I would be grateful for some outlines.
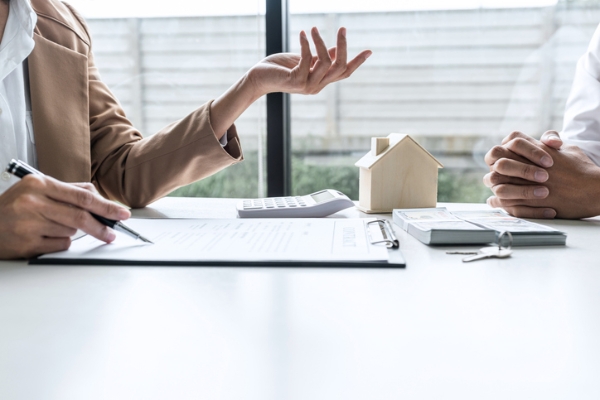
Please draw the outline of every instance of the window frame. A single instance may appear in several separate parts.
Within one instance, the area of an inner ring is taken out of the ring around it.
[[[266,153],[267,197],[287,196],[291,195],[291,125],[290,96],[286,93],[272,93],[267,95],[267,148]],[[265,18],[266,28],[266,56],[278,53],[287,52],[289,48],[289,15],[288,0],[266,0],[266,14]]]

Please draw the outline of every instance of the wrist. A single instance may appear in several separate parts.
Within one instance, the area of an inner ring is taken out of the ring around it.
[[[281,92],[282,90],[272,83],[270,77],[264,74],[269,72],[264,70],[260,64],[257,64],[250,69],[245,75],[246,81],[247,79],[249,85],[253,87],[253,91],[258,98],[271,93]]]
[[[253,102],[257,100],[270,92],[262,85],[260,80],[259,75],[253,67],[240,78],[239,83],[240,90],[247,94],[251,98]]]
[[[262,96],[253,83],[248,72],[233,85],[223,94],[213,102],[210,111],[210,117],[213,130],[219,139],[243,112],[258,99]]]

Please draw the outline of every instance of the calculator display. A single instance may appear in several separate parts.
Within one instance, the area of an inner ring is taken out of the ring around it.
[[[321,191],[323,192],[319,192],[312,195],[311,196],[315,201],[317,203],[323,202],[324,201],[329,200],[334,198],[334,196],[327,191]]]

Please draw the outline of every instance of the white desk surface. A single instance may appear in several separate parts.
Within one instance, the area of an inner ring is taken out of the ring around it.
[[[517,249],[511,259],[461,263],[461,256],[445,255],[446,248],[429,248],[397,229],[407,269],[330,269],[146,267],[87,267],[29,266],[24,262],[0,262],[0,399],[479,399],[599,399],[600,391],[600,221],[554,221],[545,223],[568,232],[567,247]],[[234,200],[165,199],[135,215],[158,216],[235,217]],[[446,205],[451,209],[486,206]],[[341,213],[347,217],[360,215],[354,210]]]

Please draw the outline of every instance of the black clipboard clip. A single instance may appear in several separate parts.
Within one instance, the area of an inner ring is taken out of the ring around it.
[[[368,229],[370,225],[376,223],[378,224],[384,238],[383,240],[374,241],[371,236],[369,228],[368,233],[371,244],[376,244],[385,243],[386,247],[391,248],[399,248],[400,244],[394,233],[394,231],[389,221],[387,220],[379,219],[367,223]]]

